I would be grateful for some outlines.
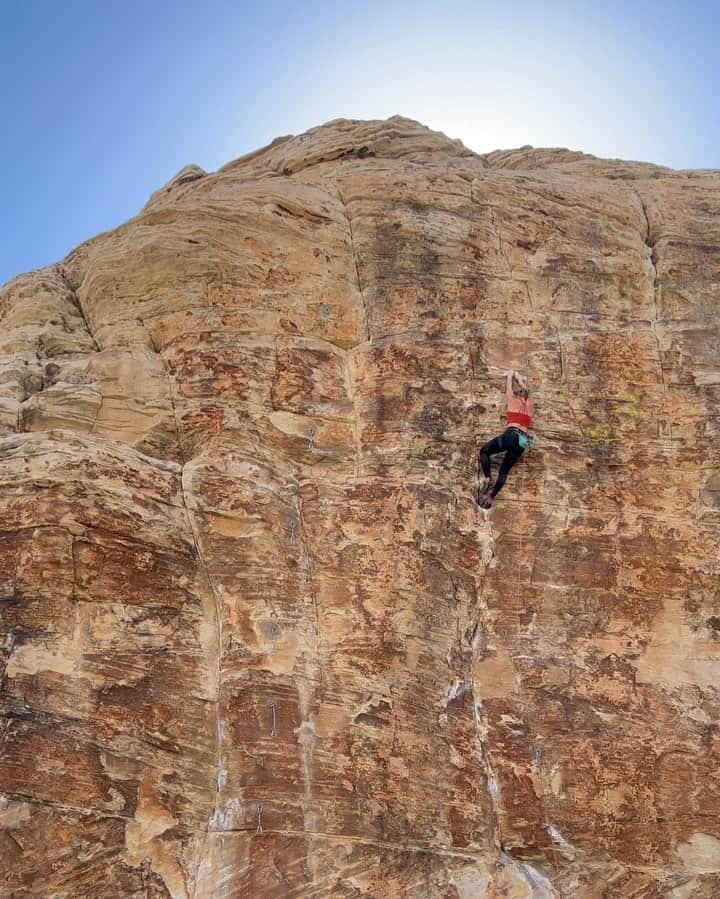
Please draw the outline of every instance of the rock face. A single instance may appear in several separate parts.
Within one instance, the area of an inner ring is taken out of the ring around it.
[[[720,176],[529,148],[482,157],[410,120],[340,121],[275,143],[210,175],[191,165],[157,193],[136,219],[79,247],[63,263],[14,279],[0,293],[0,893],[5,897],[416,897],[545,897],[709,899],[720,895],[720,317]],[[473,503],[478,447],[503,427],[502,369],[528,372],[537,403],[535,449],[520,462],[487,518]]]

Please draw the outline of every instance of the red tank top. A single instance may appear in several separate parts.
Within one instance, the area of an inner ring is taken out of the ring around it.
[[[517,396],[511,395],[507,401],[507,425],[520,427],[524,430],[530,429],[531,424],[531,417],[533,409],[533,401],[530,397],[527,401]]]
[[[514,412],[508,411],[507,416],[507,426],[518,426],[524,429],[529,429],[531,425],[531,418],[529,415],[519,412]]]

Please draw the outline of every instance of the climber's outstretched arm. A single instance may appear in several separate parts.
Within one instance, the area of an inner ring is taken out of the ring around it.
[[[512,386],[513,378],[514,374],[515,374],[513,370],[508,370],[505,372],[506,380],[506,398],[508,401],[514,397]]]

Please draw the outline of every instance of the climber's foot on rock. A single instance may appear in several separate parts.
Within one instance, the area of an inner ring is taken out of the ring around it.
[[[482,499],[480,503],[480,507],[487,510],[491,508],[493,503],[493,496],[488,492]]]
[[[478,486],[477,499],[478,504],[481,505],[484,497],[491,489],[493,485],[493,481],[492,478],[482,478]]]

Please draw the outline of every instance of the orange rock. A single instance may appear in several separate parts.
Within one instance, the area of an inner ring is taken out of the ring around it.
[[[670,897],[696,899],[720,895],[719,680],[720,665],[718,431],[719,390],[720,176],[533,148],[478,155],[408,119],[339,121],[278,141],[211,174],[190,165],[156,193],[137,218],[82,245],[60,264],[15,279],[0,291],[0,849],[3,895],[229,897]],[[488,516],[473,503],[478,447],[503,427],[502,370],[523,369],[537,401],[535,447],[514,470]]]

